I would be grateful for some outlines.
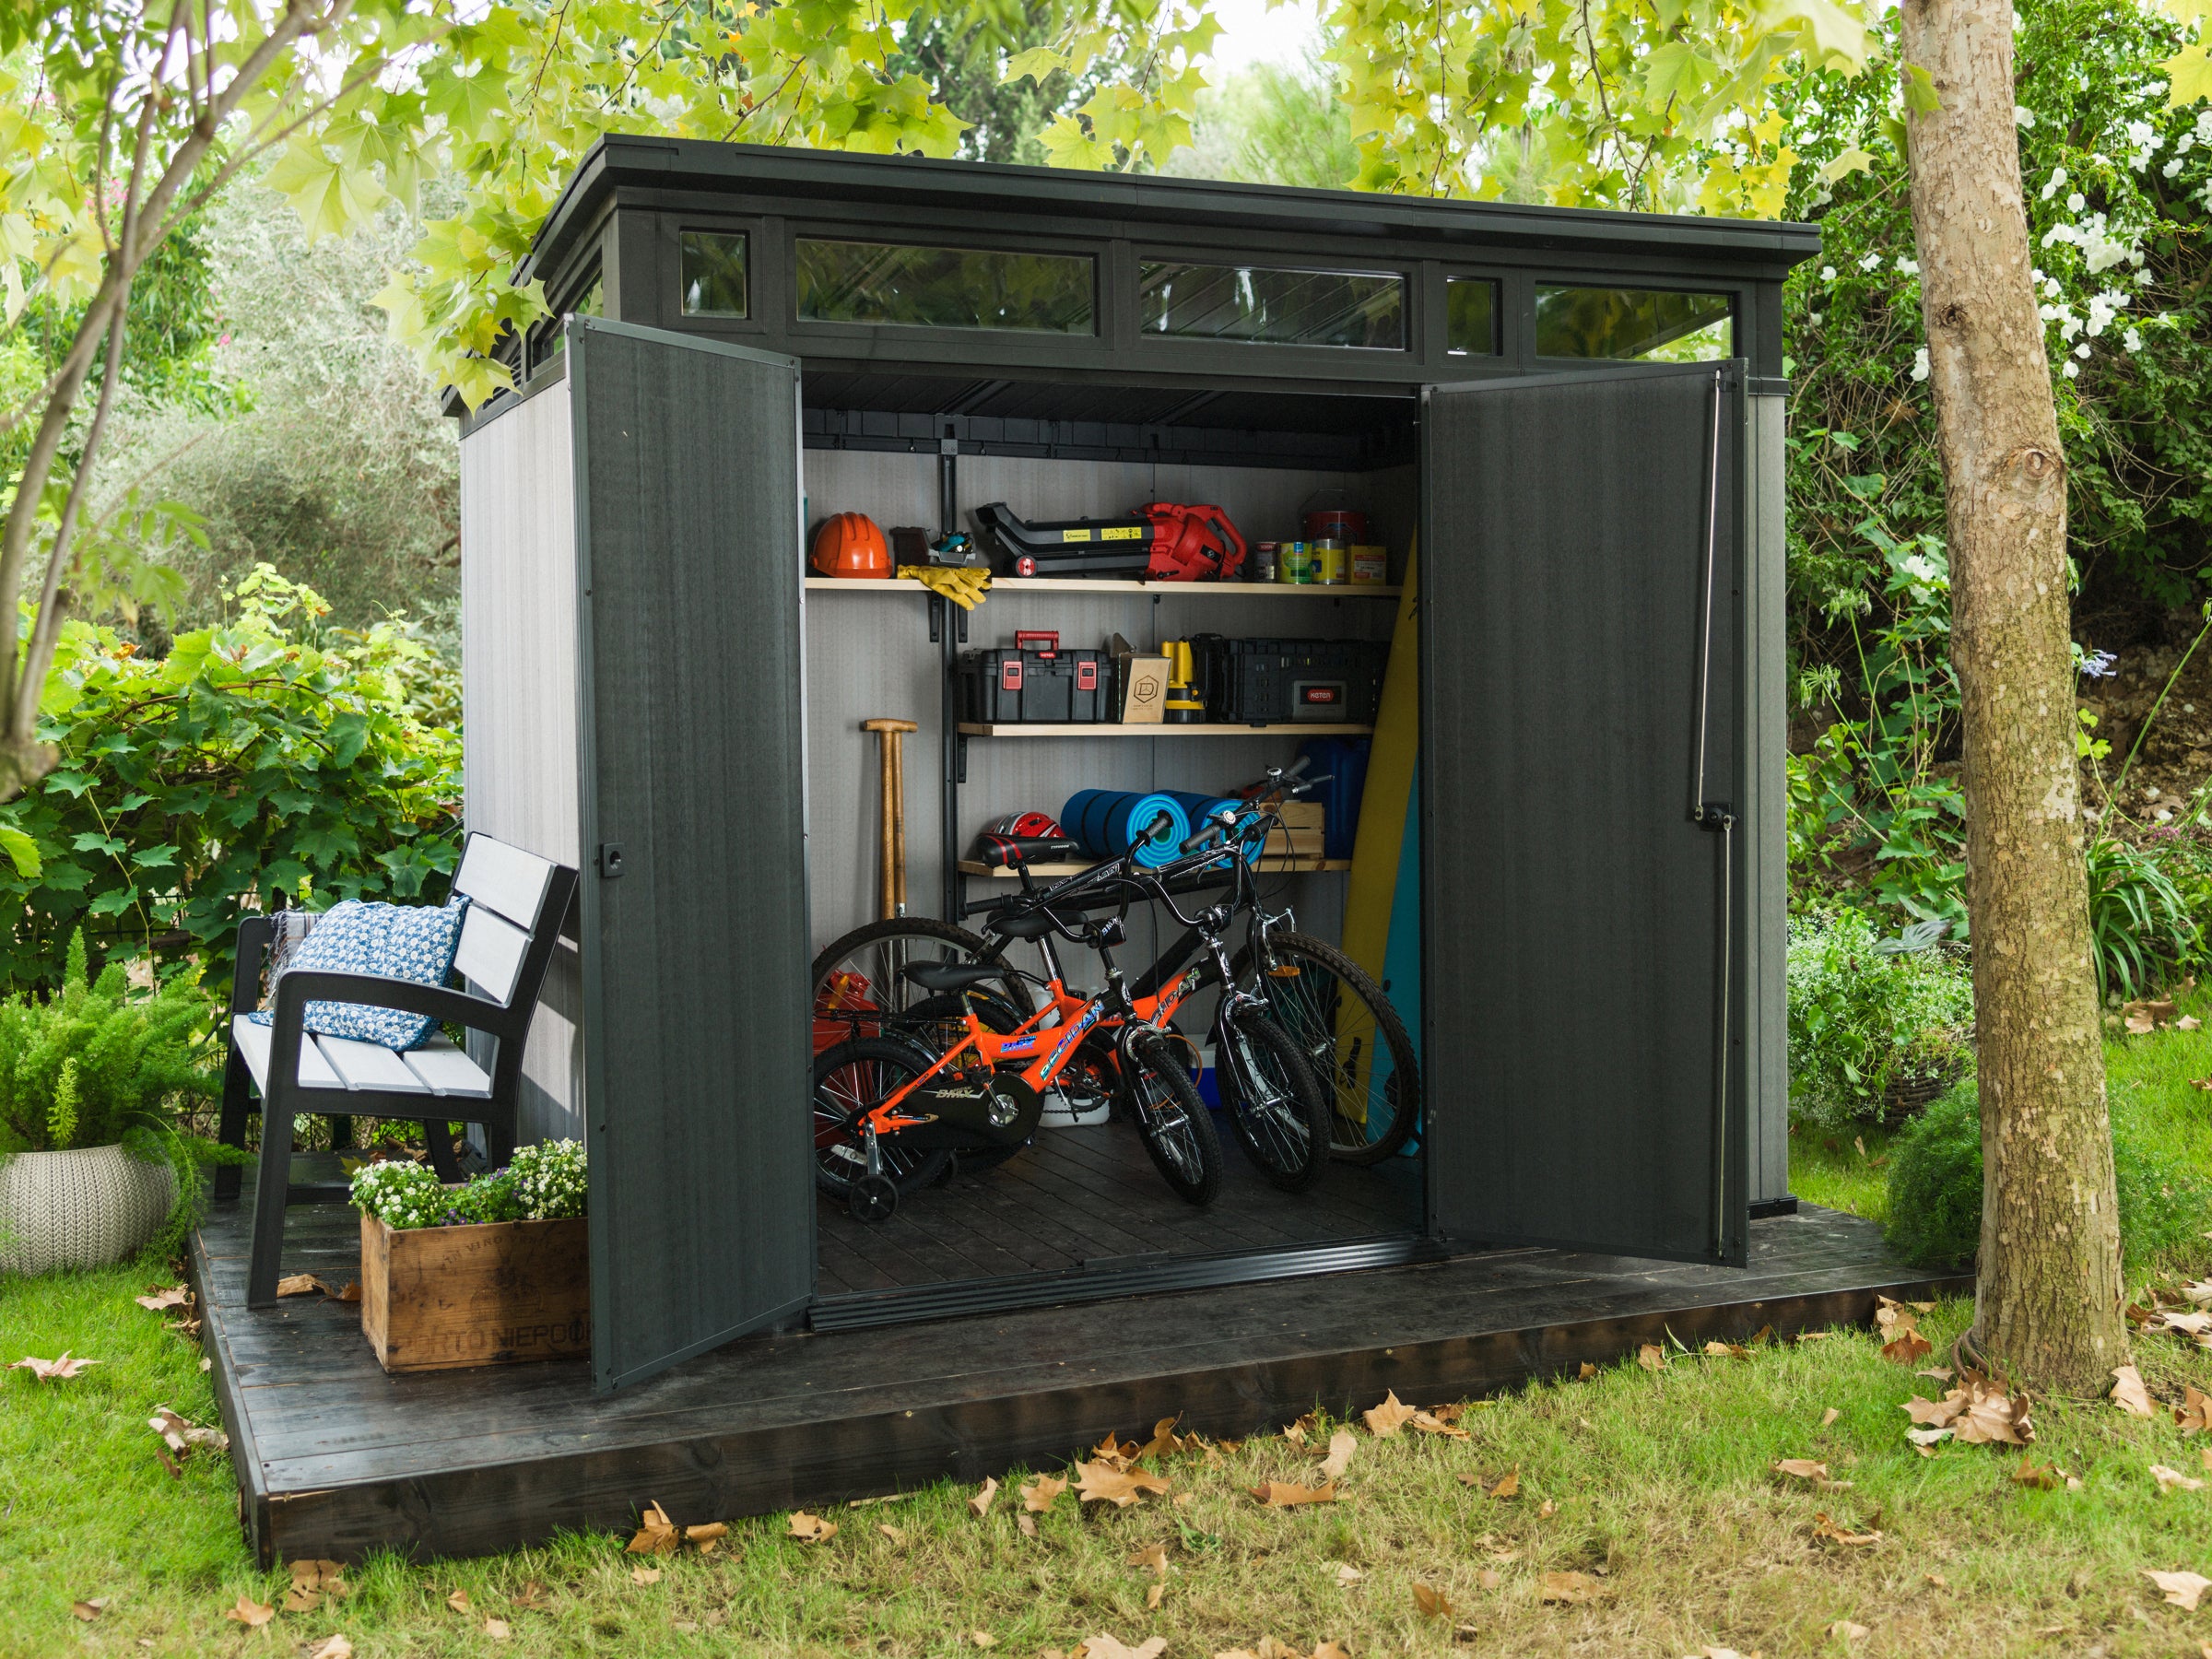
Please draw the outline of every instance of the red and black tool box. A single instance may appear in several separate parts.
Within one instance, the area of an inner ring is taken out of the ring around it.
[[[1102,650],[1062,650],[1056,630],[1018,630],[1014,647],[969,651],[960,654],[963,720],[981,723],[1102,723],[1112,719],[1114,664]]]
[[[1241,535],[1219,506],[1158,502],[1143,505],[1124,517],[1027,524],[1001,501],[976,507],[973,517],[995,549],[994,568],[1000,575],[1065,577],[1173,582],[1235,577],[1247,551]]]
[[[1191,638],[1202,700],[1211,721],[1252,724],[1306,723],[1372,724],[1389,649],[1387,642],[1312,639],[1230,638],[1203,633]]]

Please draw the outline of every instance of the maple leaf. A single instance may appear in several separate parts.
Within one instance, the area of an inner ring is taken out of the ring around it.
[[[2157,1416],[2138,1371],[2133,1364],[2116,1368],[2112,1373],[2116,1381],[2110,1395],[2116,1406],[2130,1414],[2147,1418]]]
[[[1831,1541],[1848,1547],[1865,1547],[1877,1543],[1884,1535],[1878,1530],[1854,1534],[1840,1526],[1825,1512],[1817,1512],[1814,1537]]]
[[[2172,1489],[2195,1490],[2204,1488],[2206,1483],[2203,1480],[2192,1477],[2161,1464],[2149,1465],[2149,1471],[2161,1492]]]
[[[310,1653],[307,1659],[354,1659],[354,1648],[348,1638],[342,1634],[334,1634]]]
[[[1637,1355],[1637,1362],[1641,1368],[1655,1372],[1666,1369],[1669,1363],[1663,1349],[1659,1345],[1647,1343],[1641,1346]]]
[[[705,1546],[715,1542],[726,1535],[728,1529],[727,1524],[715,1522],[687,1526],[684,1530],[685,1539],[696,1545]]]
[[[1518,1497],[1520,1492],[1520,1480],[1517,1465],[1509,1468],[1493,1482],[1485,1485],[1482,1488],[1488,1497],[1498,1500],[1511,1500]]]
[[[1133,1649],[1110,1634],[1099,1634],[1086,1639],[1074,1649],[1069,1659],[1158,1659],[1165,1651],[1167,1644],[1165,1637],[1154,1636]]]
[[[1025,1512],[1017,1514],[1017,1522],[1019,1531],[1027,1537],[1034,1538],[1039,1535],[1036,1521],[1032,1513]]]
[[[631,1573],[633,1583],[643,1585],[658,1583],[663,1575],[660,1569],[639,1566],[633,1568]]]
[[[2200,1598],[2207,1588],[2212,1588],[2212,1580],[2189,1571],[2165,1571],[2144,1570],[2146,1575],[2162,1594],[2164,1601],[2188,1611],[2195,1611]]]
[[[649,1502],[641,1517],[640,1528],[627,1547],[626,1553],[655,1554],[675,1552],[679,1547],[681,1539],[678,1530],[657,1502]]]
[[[1077,1462],[1075,1466],[1077,1474],[1077,1494],[1080,1502],[1107,1501],[1124,1508],[1137,1502],[1144,1493],[1167,1493],[1171,1481],[1152,1472],[1136,1468],[1118,1468],[1102,1462]]]
[[[1269,1481],[1253,1488],[1253,1495],[1264,1505],[1269,1507],[1288,1507],[1305,1504],[1337,1501],[1338,1496],[1334,1481],[1316,1488],[1309,1488],[1284,1482]]]
[[[1339,1566],[1335,1574],[1335,1580],[1338,1584],[1347,1586],[1362,1581],[1365,1575],[1360,1570],[1346,1563]]]
[[[1603,1594],[1603,1585],[1590,1575],[1580,1571],[1546,1571],[1539,1580],[1539,1601],[1547,1603],[1576,1604],[1592,1601]]]
[[[1465,1440],[1469,1438],[1468,1431],[1430,1411],[1415,1411],[1407,1420],[1411,1426],[1425,1433]]]
[[[1747,1361],[1750,1358],[1749,1349],[1742,1345],[1730,1344],[1712,1339],[1704,1345],[1702,1352],[1708,1358],[1732,1358]]]
[[[2078,1480],[2067,1475],[2054,1465],[2037,1465],[2028,1456],[2024,1456],[2012,1474],[2011,1479],[2016,1483],[2043,1490],[2058,1489],[2062,1485],[2078,1488]]]
[[[2212,1429],[2212,1396],[2207,1396],[2193,1384],[2183,1383],[2184,1396],[2183,1404],[2173,1411],[2174,1421],[2184,1434]]]
[[[488,1638],[496,1642],[504,1642],[511,1639],[511,1629],[507,1622],[500,1618],[488,1617],[484,1626],[484,1632]]]
[[[89,1623],[97,1619],[104,1610],[110,1598],[106,1597],[96,1597],[73,1603],[71,1608],[73,1615],[82,1621]]]
[[[446,1597],[446,1605],[456,1613],[469,1614],[473,1609],[471,1601],[465,1589],[457,1589]]]
[[[1772,1466],[1776,1471],[1792,1477],[1821,1483],[1829,1481],[1829,1468],[1825,1462],[1798,1458],[1779,1460]]]
[[[65,1349],[58,1359],[51,1360],[27,1356],[14,1362],[8,1370],[29,1370],[41,1383],[57,1380],[74,1380],[88,1367],[100,1363],[94,1359],[72,1357]]]
[[[827,1542],[838,1531],[836,1524],[803,1511],[794,1511],[790,1518],[787,1530],[790,1536],[803,1543],[815,1544]]]
[[[1169,1568],[1164,1544],[1157,1541],[1133,1553],[1127,1558],[1126,1566],[1153,1571],[1156,1577],[1165,1577]]]
[[[1326,1455],[1317,1470],[1324,1482],[1333,1482],[1345,1474],[1358,1445],[1356,1438],[1348,1430],[1341,1429],[1332,1433]]]
[[[323,1288],[316,1277],[311,1274],[297,1274],[284,1277],[279,1279],[276,1292],[279,1298],[312,1293]]]
[[[1026,1511],[1033,1513],[1043,1512],[1049,1510],[1059,1496],[1066,1490],[1069,1482],[1065,1478],[1041,1475],[1032,1482],[1020,1488],[1020,1495]]]
[[[189,1287],[180,1285],[155,1288],[152,1294],[139,1296],[134,1299],[137,1305],[148,1310],[159,1312],[173,1307],[189,1306],[193,1299]]]
[[[1120,1466],[1133,1460],[1139,1448],[1133,1442],[1121,1442],[1116,1433],[1109,1431],[1093,1453],[1093,1461]]]
[[[1583,1381],[1594,1379],[1597,1374],[1597,1367],[1592,1362],[1584,1361],[1580,1364],[1577,1374],[1577,1380]]]
[[[970,1641],[979,1649],[989,1649],[997,1645],[998,1637],[989,1632],[978,1630],[970,1632]]]
[[[175,1453],[185,1453],[192,1447],[205,1446],[218,1452],[228,1452],[229,1438],[222,1430],[193,1424],[166,1406],[159,1406],[147,1423]]]
[[[547,1610],[550,1605],[545,1584],[536,1581],[529,1581],[512,1599],[514,1606],[523,1610],[540,1611]]]
[[[1406,1422],[1416,1415],[1416,1409],[1400,1402],[1393,1390],[1382,1404],[1363,1412],[1363,1419],[1371,1433],[1380,1437],[1394,1436]]]
[[[1831,1406],[1825,1409],[1822,1416],[1819,1427],[1824,1430],[1839,1420],[1841,1414],[1839,1409]]]
[[[275,1607],[255,1602],[241,1593],[234,1605],[224,1611],[224,1618],[250,1629],[258,1629],[269,1623],[276,1616]]]
[[[1425,1618],[1452,1618],[1455,1612],[1454,1606],[1447,1597],[1429,1585],[1417,1582],[1412,1587],[1413,1597],[1418,1609]]]
[[[1152,1456],[1163,1456],[1187,1448],[1191,1442],[1178,1438],[1174,1432],[1175,1426],[1180,1419],[1179,1416],[1156,1420],[1151,1440],[1137,1450],[1132,1461]]]
[[[994,1477],[987,1477],[981,1488],[969,1499],[967,1506],[972,1514],[980,1519],[987,1513],[994,1500],[999,1488]]]
[[[1851,1641],[1860,1640],[1872,1633],[1870,1628],[1848,1619],[1838,1619],[1828,1625],[1826,1632],[1831,1639]]]
[[[1893,1339],[1883,1346],[1880,1351],[1885,1358],[1900,1364],[1914,1364],[1925,1358],[1933,1351],[1933,1346],[1914,1328],[1908,1327]]]
[[[895,1546],[904,1547],[907,1542],[908,1535],[902,1529],[887,1523],[878,1523],[877,1529]]]

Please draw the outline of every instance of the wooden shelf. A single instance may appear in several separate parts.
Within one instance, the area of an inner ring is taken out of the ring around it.
[[[1279,855],[1265,855],[1254,868],[1262,874],[1305,873],[1349,871],[1352,862],[1348,860]],[[1030,873],[1037,877],[1057,878],[1078,874],[1098,866],[1092,864],[1068,862],[1029,865]],[[973,860],[959,860],[957,868],[965,876],[1012,880],[1019,878],[1018,869],[991,867]]]
[[[1186,724],[1098,723],[962,723],[955,728],[960,735],[993,737],[1086,737],[1228,736],[1294,734],[1304,736],[1371,735],[1374,729],[1371,724],[1320,723],[1278,723],[1258,725],[1226,723],[1206,723]]]
[[[1398,585],[1291,584],[1233,582],[1171,582],[1031,577],[994,577],[990,593],[1044,591],[1069,594],[1146,594],[1180,596],[1253,597],[1333,597],[1396,598],[1403,591]],[[803,580],[808,591],[895,592],[924,594],[931,591],[912,579],[838,578],[809,576]]]

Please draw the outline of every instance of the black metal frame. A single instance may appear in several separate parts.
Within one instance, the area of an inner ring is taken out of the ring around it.
[[[512,1154],[524,1047],[547,968],[579,881],[575,870],[555,865],[510,996],[504,1004],[477,993],[375,975],[302,969],[279,975],[273,998],[272,1041],[263,1100],[253,1253],[249,1274],[248,1306],[267,1307],[276,1302],[285,1210],[290,1203],[344,1199],[344,1188],[293,1187],[289,1181],[294,1117],[319,1112],[335,1119],[364,1115],[448,1126],[450,1133],[425,1132],[431,1163],[442,1182],[465,1179],[449,1137],[453,1122],[482,1125],[489,1157],[496,1167]],[[306,1005],[314,1000],[334,1000],[419,1014],[484,1033],[498,1042],[488,1099],[303,1086],[298,1079]],[[264,954],[275,935],[274,918],[254,915],[241,922],[225,1038],[229,1043],[218,1130],[221,1143],[241,1149],[255,1085],[228,1022],[255,1007]],[[241,1171],[231,1165],[217,1172],[214,1196],[219,1201],[238,1198]]]

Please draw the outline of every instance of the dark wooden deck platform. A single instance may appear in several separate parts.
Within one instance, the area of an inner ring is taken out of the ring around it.
[[[1750,1268],[1736,1271],[1536,1250],[1500,1251],[1413,1265],[1200,1290],[869,1330],[748,1337],[606,1399],[594,1396],[587,1366],[561,1362],[390,1378],[375,1365],[352,1306],[300,1296],[258,1314],[243,1307],[248,1205],[221,1206],[194,1240],[191,1268],[203,1300],[206,1343],[240,1481],[246,1529],[260,1559],[355,1558],[383,1546],[428,1557],[490,1552],[544,1539],[559,1527],[626,1528],[649,1498],[684,1518],[725,1517],[865,1495],[949,1476],[971,1480],[1019,1465],[1053,1467],[1111,1428],[1128,1433],[1177,1411],[1200,1431],[1235,1436],[1282,1423],[1319,1403],[1339,1412],[1376,1403],[1388,1389],[1419,1404],[1486,1394],[1590,1360],[1609,1360],[1668,1330],[1686,1342],[1869,1320],[1877,1290],[1904,1298],[1965,1286],[1899,1265],[1870,1223],[1817,1209],[1753,1223]],[[358,1222],[350,1209],[319,1205],[292,1210],[285,1267],[343,1282],[358,1265]]]

